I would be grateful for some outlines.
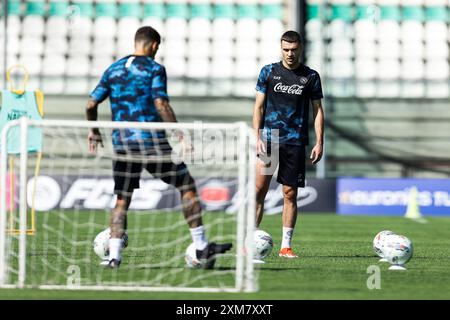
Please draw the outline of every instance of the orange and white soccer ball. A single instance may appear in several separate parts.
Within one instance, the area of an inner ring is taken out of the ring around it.
[[[398,235],[394,234],[392,235],[388,235],[385,239],[385,243],[382,250],[383,256],[389,263],[393,265],[402,266],[408,262],[412,258],[413,254],[413,245],[410,239],[403,235]]]
[[[265,259],[271,252],[273,248],[273,241],[271,235],[265,231],[261,230],[255,230],[253,234],[254,256],[253,254],[254,259],[261,260]]]
[[[384,258],[383,256],[383,252],[382,250],[385,244],[385,240],[387,236],[396,234],[392,231],[388,230],[384,230],[382,231],[381,231],[374,237],[373,242],[373,249],[374,251],[379,257]]]

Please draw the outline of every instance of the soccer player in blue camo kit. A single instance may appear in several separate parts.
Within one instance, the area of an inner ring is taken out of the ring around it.
[[[253,118],[253,128],[257,137],[257,153],[258,157],[256,183],[256,226],[259,227],[263,217],[264,203],[275,168],[278,166],[277,182],[282,184],[284,200],[282,216],[282,240],[279,256],[286,258],[298,258],[292,249],[291,242],[297,218],[297,189],[305,186],[305,163],[306,147],[309,143],[308,130],[309,106],[312,105],[316,141],[311,153],[310,158],[313,164],[319,163],[323,153],[324,115],[321,99],[323,98],[320,77],[318,73],[300,62],[303,46],[300,34],[294,31],[286,31],[281,38],[281,45],[282,61],[264,66],[261,71],[257,82]]]
[[[204,268],[210,269],[214,266],[216,254],[224,253],[232,247],[231,243],[219,244],[208,242],[202,221],[201,209],[194,180],[183,162],[176,164],[171,160],[172,149],[168,141],[164,130],[114,129],[112,139],[115,155],[113,163],[114,189],[117,199],[115,206],[112,210],[110,222],[111,234],[109,259],[105,265],[111,268],[118,268],[122,260],[121,253],[124,244],[122,239],[127,227],[127,213],[134,189],[139,188],[140,175],[143,169],[180,190],[184,216],[189,226],[192,239],[195,245],[197,258],[201,261]],[[160,122],[178,122],[170,105],[167,90],[167,80],[165,68],[154,60],[160,44],[161,38],[158,32],[149,25],[136,30],[135,39],[135,53],[113,63],[104,73],[100,81],[92,93],[86,107],[87,120],[96,121],[98,105],[109,97],[113,121]],[[94,153],[102,142],[101,134],[98,128],[92,128],[88,135],[88,148]],[[149,158],[159,158],[156,163]]]

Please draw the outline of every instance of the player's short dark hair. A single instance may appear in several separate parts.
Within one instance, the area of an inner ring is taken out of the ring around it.
[[[155,29],[150,26],[145,26],[140,28],[136,31],[135,38],[135,42],[145,42],[145,44],[156,42],[160,45],[161,40],[161,36],[160,35]]]
[[[281,41],[285,41],[290,43],[294,43],[299,42],[297,43],[302,44],[303,43],[301,35],[298,32],[290,30],[284,33],[281,38]]]

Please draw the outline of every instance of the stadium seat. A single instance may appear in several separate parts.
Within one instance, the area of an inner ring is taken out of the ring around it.
[[[450,73],[448,61],[445,59],[438,59],[434,60],[435,59],[427,61],[425,68],[425,75],[426,79],[433,80],[444,80],[448,82],[448,81],[450,77]]]
[[[203,79],[204,80],[192,80],[187,82],[186,85],[186,93],[188,96],[197,97],[203,97],[208,95],[209,87],[208,83]]]
[[[233,73],[236,78],[247,79],[254,79],[255,82],[262,66],[259,66],[256,60],[257,59],[238,57],[235,63],[234,67],[234,71]]]
[[[345,79],[350,78],[354,76],[354,65],[351,59],[349,58],[347,59],[342,58],[335,60],[331,60],[328,65],[328,73],[327,73],[331,78],[338,79]]]
[[[91,53],[91,39],[83,36],[81,37],[75,36],[77,37],[71,37],[69,43],[68,53],[73,56],[80,55],[87,55]]]
[[[364,98],[368,98],[375,97],[376,95],[376,86],[375,82],[371,81],[357,81],[356,83],[355,94],[357,97]]]
[[[107,38],[113,38],[116,36],[117,32],[117,26],[116,21],[114,18],[110,17],[98,17],[94,20],[93,29],[93,33],[94,39],[98,37]]]
[[[188,27],[188,36],[190,40],[207,40],[211,38],[213,38],[212,27],[210,22],[209,19],[203,18],[192,18],[189,20]]]
[[[341,58],[346,59],[350,58],[354,56],[354,50],[353,45],[351,39],[346,39],[342,38],[340,39],[332,40],[327,51],[329,55],[332,59],[339,59]]]
[[[400,82],[393,80],[385,80],[383,81],[379,81],[377,84],[376,97],[385,98],[392,98],[399,97],[401,92]]]
[[[258,22],[256,19],[250,18],[241,18],[236,21],[235,38],[239,41],[244,41],[249,40],[254,41],[252,40],[257,40],[257,36],[259,35],[259,27]]]
[[[435,40],[431,40],[433,38],[427,39],[425,47],[425,57],[428,61],[428,59],[445,58],[449,56],[449,48],[447,43],[446,40],[442,41]]]
[[[213,79],[215,80],[211,81],[208,94],[211,96],[216,97],[231,96],[233,88],[233,83],[231,79]]]
[[[400,25],[397,21],[393,20],[382,20],[378,22],[377,35],[377,39],[380,40],[385,40],[390,39],[395,41],[399,41],[400,39]]]
[[[450,88],[448,82],[444,81],[445,82],[427,82],[426,85],[426,91],[425,93],[426,97],[431,98],[448,98],[450,95]]]
[[[202,59],[208,58],[211,54],[211,50],[210,43],[208,39],[190,39],[187,46],[188,47],[187,54],[187,55],[189,59],[198,57]]]
[[[83,56],[70,53],[72,54],[67,61],[66,67],[68,77],[69,76],[73,76],[86,77],[89,75],[90,67],[90,62],[88,56]]]
[[[62,54],[50,54],[46,55],[43,61],[42,74],[45,76],[63,76],[65,73],[66,59],[64,55]]]
[[[315,57],[313,58],[309,58],[306,63],[308,66],[316,71],[320,74],[322,74],[322,71],[324,67],[324,61],[319,58]],[[282,59],[277,59],[280,60]]]
[[[343,81],[335,80],[331,82],[330,82],[328,86],[329,87],[324,90],[326,90],[326,94],[330,93],[335,97],[346,97],[353,96],[356,94],[355,90],[354,83],[353,81],[341,80]]]
[[[33,36],[27,35],[28,36],[23,36],[20,42],[20,44],[19,51],[21,55],[26,56],[38,56],[43,54],[44,52],[44,42],[42,37]]]
[[[190,78],[203,78],[203,79],[208,77],[210,72],[210,68],[209,61],[208,57],[190,57],[188,60],[186,76]]]
[[[364,39],[358,39],[360,40],[355,40],[354,47],[355,45],[355,57],[360,58],[374,58],[374,57],[378,56],[378,48],[375,42],[370,40]]]
[[[439,21],[427,21],[425,24],[425,39],[428,41],[436,39],[436,41],[446,41],[447,39],[447,25],[445,22]]]
[[[255,96],[255,81],[253,80],[245,80],[239,79],[232,82],[232,95],[239,97],[254,98]]]
[[[422,41],[418,39],[409,38],[406,39],[402,39],[402,52],[401,56],[404,58],[413,58],[422,59],[424,56],[425,52],[425,48]]]
[[[183,18],[171,17],[173,18],[168,18],[165,23],[165,37],[166,41],[171,40],[180,40],[185,39],[188,35],[187,31],[188,27],[187,20]]]
[[[22,35],[25,36],[36,37],[40,37],[44,36],[44,28],[45,24],[43,16],[35,15],[28,15],[23,18],[22,27]]]
[[[374,41],[376,39],[377,35],[377,25],[372,20],[366,19],[359,19],[361,20],[356,20],[354,24],[355,32],[355,39],[360,40]]]
[[[163,43],[164,51],[164,57],[167,58],[171,59],[173,57],[183,57],[186,55],[187,51],[187,45],[185,39],[168,39]]]
[[[117,34],[118,42],[127,41],[133,42],[136,31],[141,27],[140,21],[138,18],[132,17],[123,17],[118,21],[117,30]]]
[[[236,43],[235,48],[235,54],[238,59],[246,58],[249,59],[256,59],[258,54],[258,46],[257,39],[245,39],[239,38]]]
[[[93,31],[93,24],[92,19],[86,16],[75,16],[72,18],[72,22],[70,27],[68,31],[69,35],[68,36],[82,38],[80,37],[88,38],[90,37]]]
[[[45,26],[45,33],[46,37],[55,37],[66,36],[68,32],[68,25],[67,18],[64,16],[50,16],[47,21],[46,25]]]
[[[227,58],[228,57],[221,57],[213,56],[213,59],[211,65],[211,77],[214,78],[231,78],[233,75],[233,61],[231,57]]]
[[[417,59],[414,58],[410,59],[403,59],[403,61],[401,67],[401,78],[407,80],[418,80],[423,79],[425,72],[425,67],[422,59]]]
[[[116,55],[118,59],[131,54],[134,52],[134,38],[132,39],[126,39],[118,40],[116,48]],[[158,51],[157,56],[161,55],[162,53],[162,47],[161,45]]]
[[[61,54],[67,54],[68,52],[68,42],[66,38],[67,37],[57,36],[47,37],[45,44],[44,53],[44,55]]]
[[[305,30],[307,37],[308,40],[322,40],[324,26],[323,28],[322,23],[319,19],[311,19],[305,22]]]
[[[111,57],[115,55],[116,55],[116,45],[115,40],[114,38],[106,37],[95,37],[93,43],[92,52],[93,56],[107,56]]]
[[[381,59],[396,59],[400,58],[401,54],[401,47],[399,41],[393,40],[394,39],[390,39],[388,40],[380,40],[378,44],[377,51],[377,56]]]
[[[219,40],[233,39],[235,34],[235,25],[233,20],[232,19],[224,18],[217,18],[212,21],[212,33],[214,36],[214,41],[221,39]]]
[[[178,56],[179,57],[174,56],[169,58],[169,63],[166,63],[165,68],[166,66],[167,75],[169,79],[174,78],[181,77],[185,76],[187,67],[186,61],[184,57]]]
[[[260,29],[259,37],[261,40],[266,39],[274,39],[279,41],[280,38],[284,31],[284,27],[282,21],[277,19],[262,19],[260,22],[259,30]]]
[[[8,36],[11,37],[18,37],[22,30],[22,24],[19,16],[15,15],[10,15],[12,16],[8,16]]]
[[[186,95],[186,81],[183,79],[170,78],[172,77],[169,74],[170,81],[168,84],[168,88],[167,88],[169,96],[169,97],[178,96],[182,96]]]
[[[362,58],[359,55],[355,61],[355,75],[357,79],[372,79],[376,78],[377,72],[377,65],[374,59],[366,58]]]
[[[380,59],[378,64],[377,73],[377,78],[381,80],[383,80],[398,79],[400,75],[400,67],[399,60],[397,59]]]
[[[29,56],[25,56],[21,55],[19,59],[19,63],[23,65],[27,70],[31,79],[31,76],[35,77],[40,75],[42,71],[42,60],[40,56],[32,56],[34,55]]]
[[[215,39],[212,44],[212,57],[214,58],[227,57],[232,57],[234,54],[234,44],[232,40],[230,39]]]
[[[19,36],[8,35],[7,52],[10,55],[15,55],[19,53],[20,43]],[[2,43],[2,48],[3,46],[3,41]]]
[[[412,82],[408,81],[405,81],[401,83],[401,91],[400,96],[406,98],[421,98],[425,96],[425,84],[421,81],[416,81]]]
[[[105,71],[114,61],[111,57],[103,56],[95,56],[92,61],[92,65],[90,69],[90,76],[95,77],[93,78],[98,78],[103,75]]]
[[[413,39],[418,41],[422,41],[424,38],[424,28],[421,22],[419,21],[410,20],[402,21],[400,35],[403,42],[407,39]]]
[[[329,38],[334,40],[339,39],[350,39],[354,38],[354,28],[352,24],[343,20],[339,19],[335,19],[337,20],[332,20],[327,27],[327,35]]]
[[[74,95],[87,95],[89,94],[91,89],[89,79],[86,77],[71,77],[66,79],[65,87],[64,92],[65,94]]]
[[[66,92],[64,92],[65,86],[64,79],[60,77],[44,77],[42,80],[42,86],[40,89],[46,94],[62,94]]]

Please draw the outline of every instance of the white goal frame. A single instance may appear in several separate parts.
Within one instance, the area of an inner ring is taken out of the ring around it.
[[[28,159],[27,140],[27,133],[30,126],[43,128],[54,127],[64,127],[118,129],[132,128],[137,129],[190,129],[194,130],[199,127],[199,123],[162,123],[154,123],[98,121],[64,120],[31,120],[23,116],[21,119],[9,121],[1,132],[0,145],[0,288],[18,288],[59,289],[127,291],[161,291],[184,292],[254,292],[258,290],[257,278],[254,273],[253,256],[253,246],[252,242],[255,223],[255,196],[256,138],[252,130],[245,122],[225,123],[201,123],[202,129],[226,129],[239,131],[238,152],[239,167],[238,172],[238,201],[240,205],[237,214],[236,241],[236,274],[234,287],[207,287],[145,286],[97,285],[43,285],[33,286],[26,284],[26,274],[27,226],[27,163]],[[8,132],[15,127],[19,127],[20,133],[19,211],[18,256],[18,281],[13,284],[7,283],[8,262],[6,258],[7,246],[7,203],[6,199],[7,171],[7,140]]]

